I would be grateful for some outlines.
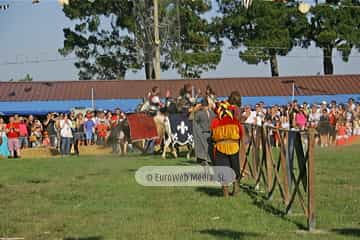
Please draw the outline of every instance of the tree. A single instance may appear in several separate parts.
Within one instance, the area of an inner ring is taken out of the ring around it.
[[[8,81],[12,82],[31,82],[33,81],[33,77],[29,74],[26,74],[25,77],[21,78],[22,79],[14,80],[13,78]]]
[[[333,74],[334,68],[332,59],[333,57],[333,50],[336,49],[342,54],[343,61],[347,62],[352,50],[354,47],[359,48],[360,44],[360,3],[356,3],[348,0],[343,1],[336,0],[332,1],[327,1],[326,3],[317,5],[311,9],[311,31],[308,38],[315,42],[316,46],[322,48],[323,52],[323,66],[324,74]]]
[[[173,15],[178,14],[177,18],[178,31],[165,46],[163,50],[165,56],[163,66],[164,70],[170,67],[177,70],[180,75],[185,78],[199,78],[204,71],[208,71],[216,68],[221,59],[221,42],[217,41],[214,35],[212,24],[202,16],[212,9],[211,1],[201,0],[194,1],[184,0],[185,1],[177,0],[182,3],[178,5],[168,14]]]
[[[84,79],[124,79],[128,70],[138,71],[144,67],[146,79],[154,79],[154,55],[155,44],[161,44],[161,66],[163,70],[175,69],[184,77],[200,77],[202,72],[216,67],[221,57],[220,46],[211,38],[210,25],[201,15],[211,9],[211,1],[205,0],[192,1],[188,0],[159,0],[160,43],[154,43],[153,5],[152,1],[146,0],[101,0],[88,1],[72,0],[64,8],[65,15],[72,20],[77,21],[73,29],[64,28],[65,39],[63,48],[58,51],[64,56],[74,53],[79,60],[74,64],[79,70],[79,78]]]
[[[221,33],[221,37],[229,39],[233,48],[240,48],[239,53],[239,58],[250,64],[257,64],[261,62],[267,63],[270,62],[271,76],[279,76],[279,69],[277,60],[277,56],[285,56],[296,46],[307,47],[311,43],[304,38],[308,27],[307,17],[298,11],[296,2],[271,2],[260,0],[254,0],[248,9],[243,6],[242,1],[236,0],[218,0],[220,12],[222,17],[216,19],[218,31]]]
[[[68,5],[64,5],[63,9],[66,16],[72,20],[78,21],[75,25],[74,29],[66,28],[63,30],[65,39],[63,48],[58,50],[62,55],[66,56],[72,53],[79,59],[75,64],[79,71],[79,79],[88,80],[93,78],[100,79],[124,79],[127,69],[141,69],[141,64],[136,56],[137,52],[135,47],[135,43],[133,38],[121,30],[131,20],[131,10],[132,4],[128,1],[115,1],[111,0],[93,1],[71,0]]]

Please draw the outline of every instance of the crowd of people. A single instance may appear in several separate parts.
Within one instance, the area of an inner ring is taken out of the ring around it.
[[[0,117],[0,155],[7,157],[21,157],[21,150],[25,148],[48,147],[58,148],[62,155],[69,155],[72,148],[75,154],[79,154],[79,145],[89,146],[95,144],[106,145],[110,136],[111,128],[115,126],[126,119],[126,114],[118,108],[113,111],[89,111],[85,113],[50,113],[44,118],[38,118],[32,115],[25,117],[17,115],[11,116],[6,119]],[[317,143],[322,147],[332,146],[344,141],[353,135],[360,135],[360,105],[350,98],[347,103],[324,102],[309,104],[305,102],[301,104],[295,100],[286,105],[279,105],[267,106],[262,100],[254,106],[247,105],[239,107],[235,114],[238,120],[246,125],[269,126],[275,129],[302,129],[313,128],[317,130]],[[215,109],[217,100],[215,93],[209,85],[203,95],[200,90],[195,93],[193,85],[188,84],[181,90],[179,100],[181,108],[172,111],[187,111],[191,120],[198,118],[196,113],[206,109],[206,114],[210,116],[208,111]],[[173,107],[167,103],[171,100],[169,91],[166,92],[166,100],[162,102],[160,96],[160,87],[153,87],[146,97],[147,109],[155,114],[163,109]],[[278,131],[273,131],[273,144],[277,147],[279,140]]]
[[[360,136],[360,105],[350,98],[347,103],[336,103],[336,101],[332,101],[328,104],[327,102],[323,101],[317,104],[315,103],[310,105],[305,102],[300,104],[295,100],[284,107],[276,105],[268,107],[264,107],[264,102],[259,102],[252,110],[251,106],[245,106],[242,115],[242,120],[248,124],[263,125],[281,129],[303,130],[305,129],[312,128],[317,131],[316,138],[318,144],[323,147],[333,146],[345,142],[352,136]],[[275,145],[277,145],[279,139],[278,132],[274,130],[273,135]]]
[[[32,115],[26,117],[20,116],[16,114],[9,117],[7,122],[0,116],[0,137],[1,141],[0,148],[0,155],[11,158],[16,157],[21,157],[21,150],[25,148],[50,147],[59,149],[61,155],[70,155],[72,148],[75,154],[79,154],[79,146],[83,145],[88,146],[96,144],[101,145],[106,145],[110,132],[111,127],[124,120],[127,116],[119,109],[115,109],[114,112],[108,111],[88,111],[84,114],[80,112],[75,115],[75,112],[65,113],[49,113],[43,120]]]

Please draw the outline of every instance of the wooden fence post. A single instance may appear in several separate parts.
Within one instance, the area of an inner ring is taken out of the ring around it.
[[[315,139],[315,135],[314,130],[309,130],[309,139],[308,170],[308,230],[311,231],[315,230],[316,221],[315,220],[315,191],[314,187],[315,183],[315,170],[314,155]]]

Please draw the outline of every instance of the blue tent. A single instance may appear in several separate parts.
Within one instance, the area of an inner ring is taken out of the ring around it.
[[[67,112],[73,108],[91,108],[92,104],[91,100],[72,100],[68,101],[28,101],[6,102],[0,102],[0,110],[6,115],[18,114],[23,115],[27,115],[31,114],[38,115],[45,115],[49,112]],[[142,101],[141,99],[111,99],[109,100],[98,100],[94,101],[96,109],[103,109],[112,110],[119,107],[122,111],[129,112],[133,112],[136,108]]]

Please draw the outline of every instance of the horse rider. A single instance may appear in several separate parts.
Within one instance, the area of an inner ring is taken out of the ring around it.
[[[148,94],[147,96],[149,104],[149,113],[152,115],[156,115],[158,112],[164,105],[161,101],[160,96],[160,89],[158,86],[154,86]]]

